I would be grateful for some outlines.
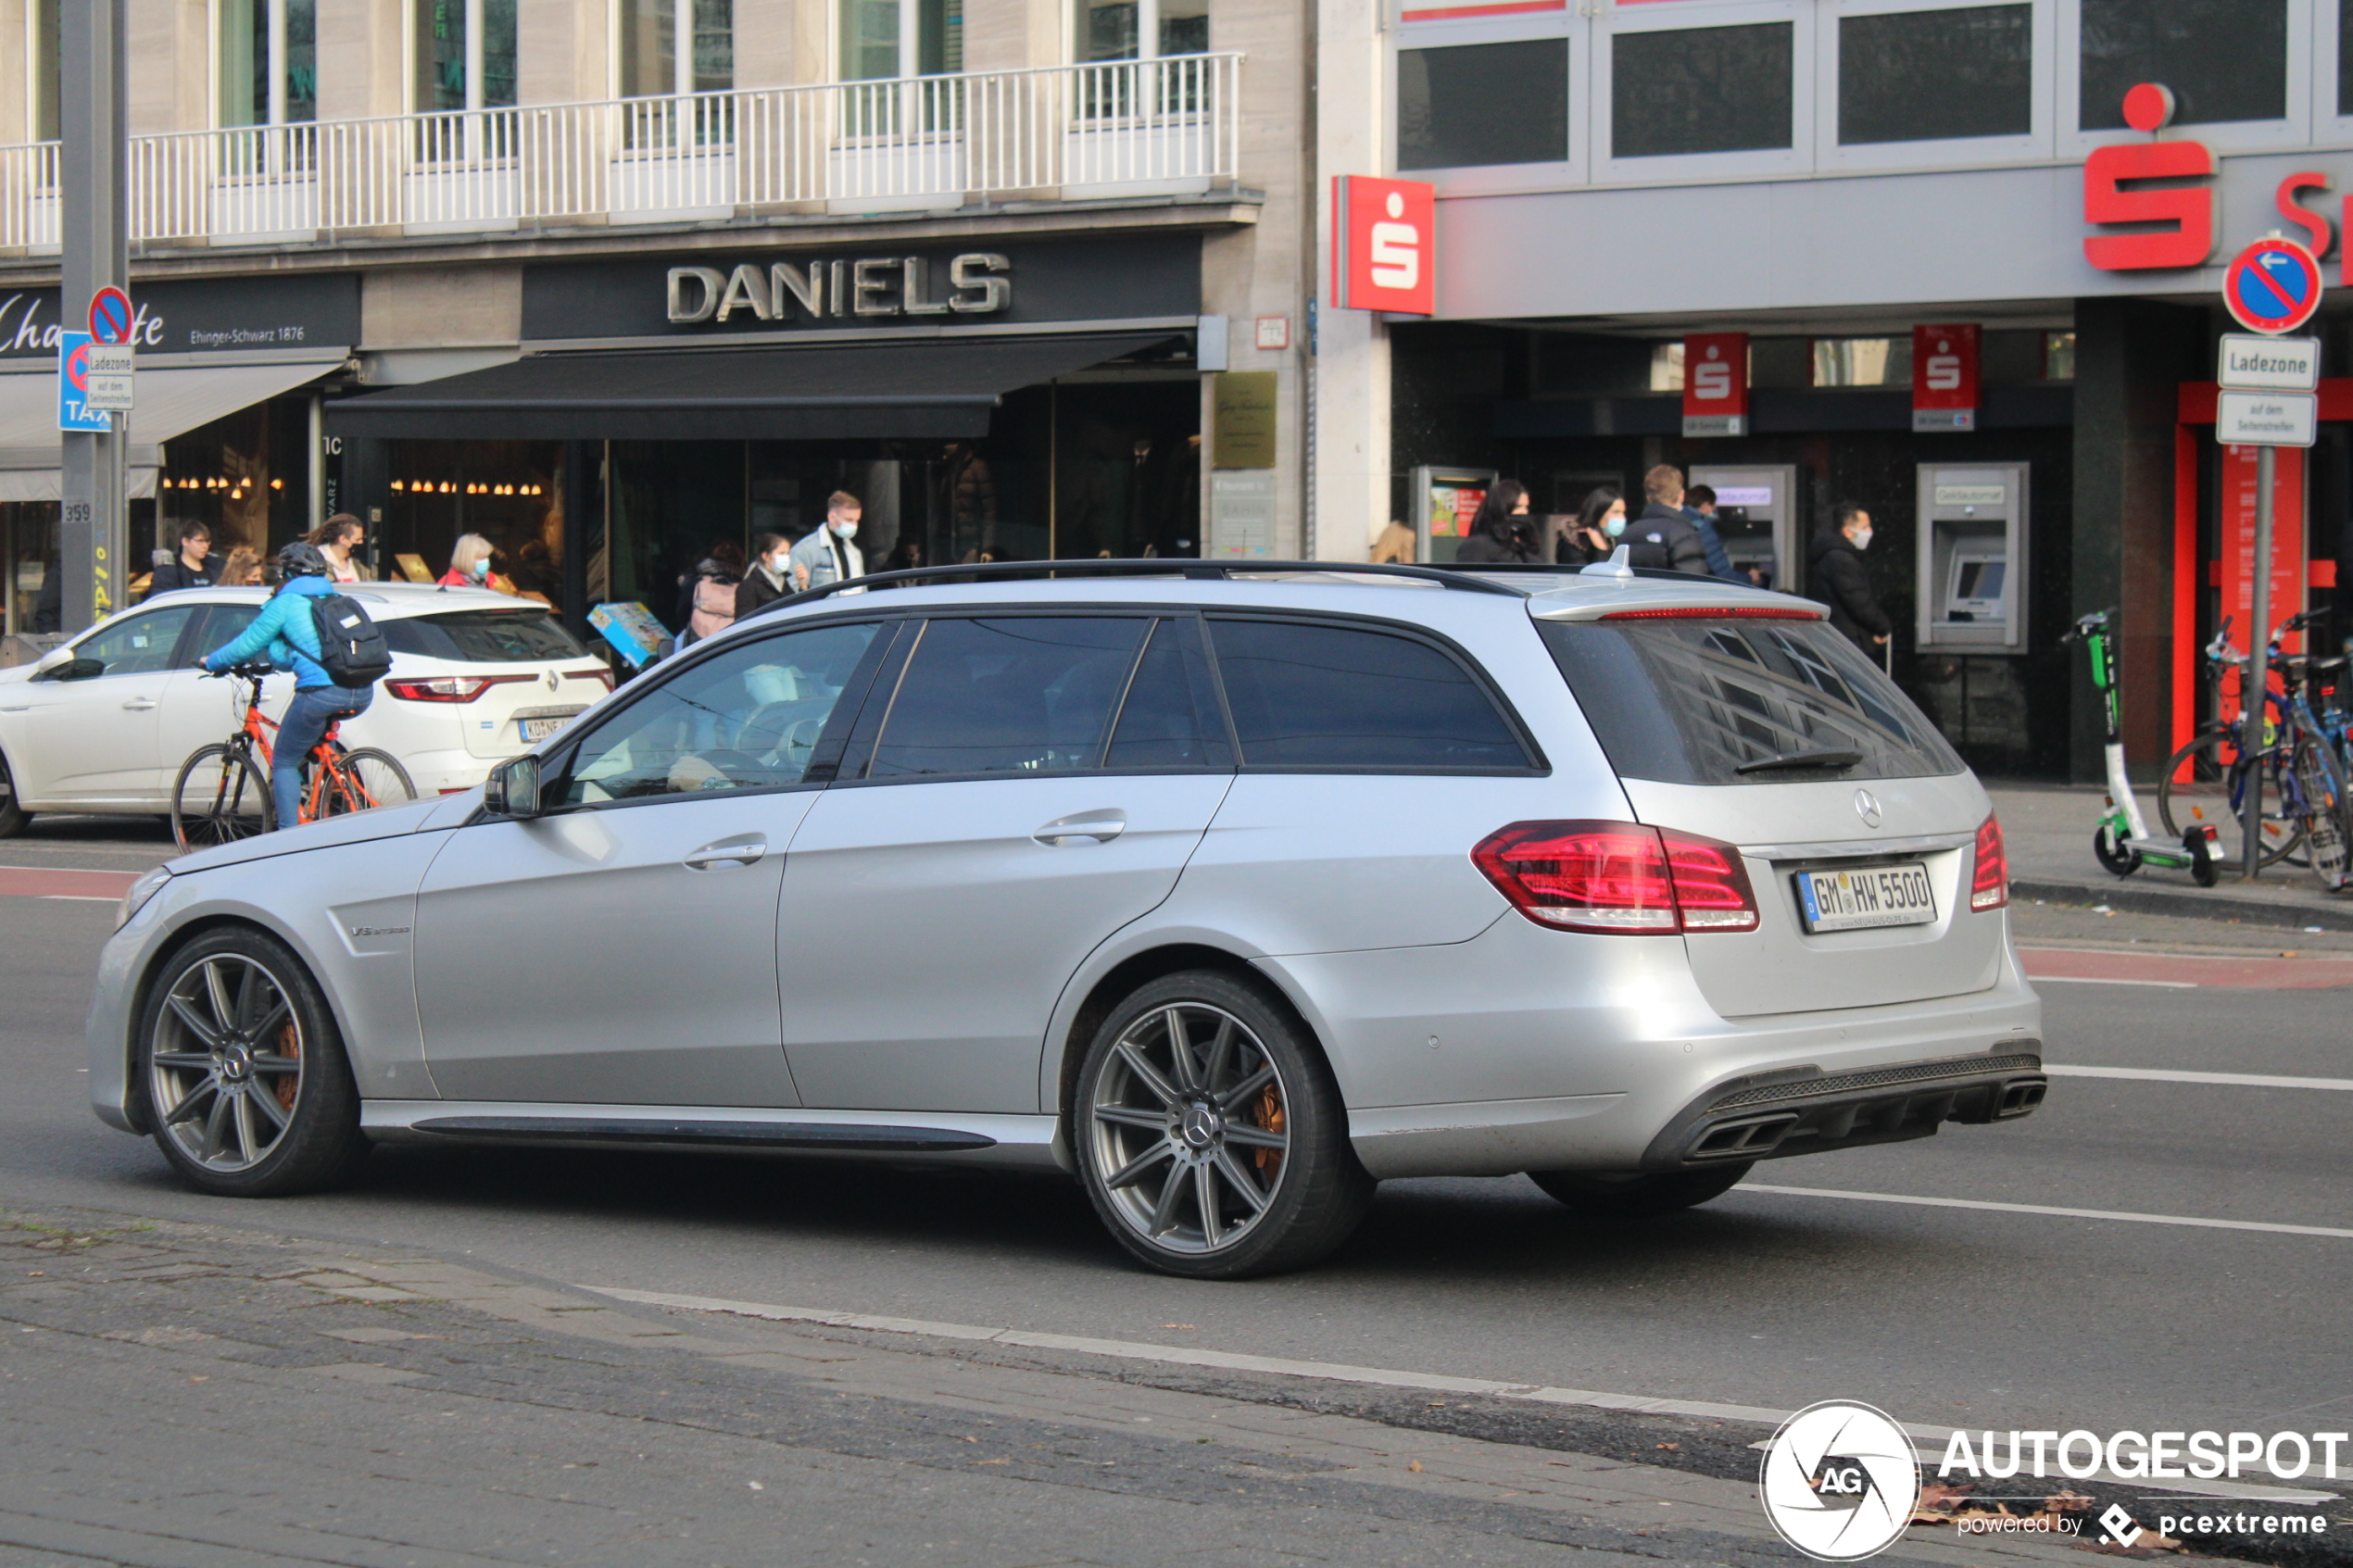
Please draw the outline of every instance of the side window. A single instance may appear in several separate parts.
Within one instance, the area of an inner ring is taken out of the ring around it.
[[[1196,621],[1186,618],[1156,621],[1122,705],[1104,765],[1114,768],[1231,769],[1232,757]]]
[[[255,603],[216,603],[197,606],[195,631],[189,641],[193,658],[199,658],[233,641],[245,632],[262,608]]]
[[[1452,657],[1419,640],[1378,632],[1325,624],[1217,619],[1211,622],[1212,642],[1231,709],[1244,767],[1447,770],[1523,769],[1531,765],[1524,747],[1487,694]]]
[[[620,711],[584,738],[567,771],[560,802],[573,805],[713,791],[773,787],[800,783],[840,696],[879,628],[866,623],[825,626],[746,642],[679,672]]]
[[[97,672],[108,676],[157,672],[169,668],[181,635],[198,607],[182,604],[135,615],[97,633],[76,646],[75,659],[95,660],[105,668]]]
[[[1131,675],[1149,621],[1143,618],[1075,617],[935,619],[924,627],[892,699],[867,775],[875,779],[937,774],[1060,771],[1099,766],[1114,709]]]

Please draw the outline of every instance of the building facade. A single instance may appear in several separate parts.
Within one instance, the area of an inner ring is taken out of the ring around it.
[[[131,419],[133,560],[193,519],[264,553],[335,510],[363,517],[381,573],[439,576],[459,534],[487,535],[505,576],[568,610],[633,598],[671,618],[683,574],[705,555],[815,527],[837,489],[862,498],[868,561],[1302,552],[1307,297],[1314,265],[1309,12],[1230,0],[129,0],[132,289],[140,309],[139,408]],[[0,537],[8,631],[33,631],[57,546],[57,442],[58,0],[0,0],[10,69],[0,73]]]
[[[1867,507],[1876,525],[1867,562],[1894,622],[1894,671],[1981,769],[2095,779],[2099,718],[2079,656],[2059,641],[2078,613],[2120,606],[2127,746],[2142,765],[2164,758],[2213,705],[2196,653],[2228,614],[2244,647],[2253,454],[2211,439],[2222,268],[2244,244],[2279,231],[2321,253],[2330,291],[2342,283],[2343,190],[2353,181],[2353,5],[2340,0],[1410,0],[1384,8],[1330,0],[1323,27],[1327,172],[1403,176],[1436,186],[1436,307],[1429,318],[1329,312],[1316,370],[1319,424],[1368,407],[1369,455],[1322,449],[1323,538],[1369,539],[1392,520],[1441,519],[1430,549],[1444,554],[1450,503],[1491,472],[1526,482],[1540,513],[1568,514],[1599,484],[1635,492],[1646,469],[1671,462],[1719,490],[1733,551],[1803,591],[1806,538],[1842,499]],[[2325,380],[2319,445],[2282,457],[2283,586],[2296,602],[2334,605],[2353,500],[2353,383]],[[1336,50],[1376,70],[1381,87],[1342,133],[1330,85]],[[2324,377],[2351,374],[2343,309],[2323,306]],[[2127,119],[2128,93],[2161,84],[2163,112]],[[1696,395],[1730,372],[1737,420]],[[1969,418],[1957,418],[1954,391],[1952,359],[1967,362]]]

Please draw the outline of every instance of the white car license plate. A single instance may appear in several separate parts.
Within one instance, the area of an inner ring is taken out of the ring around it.
[[[1932,890],[1923,864],[1915,862],[1843,871],[1813,871],[1797,872],[1794,879],[1806,929],[1810,933],[1929,923],[1937,919]]]
[[[534,743],[554,734],[569,721],[569,716],[549,716],[546,717],[526,718],[519,720],[522,739],[527,743]]]

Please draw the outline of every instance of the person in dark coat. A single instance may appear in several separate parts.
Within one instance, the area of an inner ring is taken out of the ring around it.
[[[148,594],[150,597],[170,591],[213,586],[216,580],[216,564],[209,559],[212,539],[210,528],[199,521],[183,523],[179,531],[177,554],[154,569]]]
[[[735,618],[740,621],[792,591],[788,559],[790,541],[779,533],[764,533],[756,538],[751,561],[736,591]]]
[[[1474,517],[1469,534],[1459,546],[1453,563],[1460,565],[1544,564],[1548,556],[1539,537],[1537,521],[1529,512],[1529,500],[1524,486],[1515,480],[1499,479],[1490,488]]]
[[[1858,505],[1847,501],[1833,508],[1831,530],[1815,535],[1808,552],[1809,596],[1831,606],[1831,623],[1857,646],[1874,663],[1880,663],[1894,626],[1877,599],[1863,556],[1872,535],[1870,514]]]
[[[1576,521],[1556,546],[1555,558],[1557,564],[1582,566],[1609,560],[1628,525],[1627,510],[1622,494],[1615,486],[1600,486],[1588,493],[1581,506]]]
[[[1701,576],[1710,575],[1705,544],[1682,509],[1684,484],[1681,470],[1662,463],[1644,475],[1644,491],[1647,504],[1642,513],[1629,525],[1625,538],[1631,546],[1629,563],[1638,568],[1667,569]]]

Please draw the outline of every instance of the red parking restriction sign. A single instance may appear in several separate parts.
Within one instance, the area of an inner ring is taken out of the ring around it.
[[[130,296],[119,286],[106,285],[94,292],[88,309],[88,331],[94,343],[109,345],[124,345],[130,342],[135,318]]]
[[[2249,245],[2232,261],[2225,272],[2222,292],[2225,305],[2236,320],[2250,331],[2270,334],[2291,332],[2305,324],[2318,310],[2322,295],[2322,270],[2309,250],[2294,241],[2267,237]]]

